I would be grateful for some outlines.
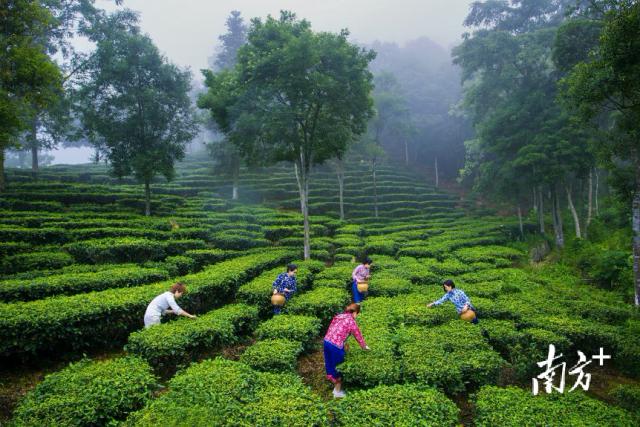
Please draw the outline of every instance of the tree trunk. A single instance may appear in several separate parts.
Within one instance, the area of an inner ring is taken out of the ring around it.
[[[339,188],[339,203],[340,219],[343,220],[345,219],[344,208],[344,164],[342,159],[337,159],[336,163],[337,169],[337,177]]]
[[[519,223],[519,229],[522,239],[524,239],[523,220],[522,216],[522,212],[520,204],[518,204],[517,208],[517,212]]]
[[[376,169],[376,159],[372,159],[372,174],[373,178],[374,196],[374,214],[375,218],[378,218],[378,197],[377,190]]]
[[[4,191],[5,189],[5,179],[4,168],[5,154],[5,150],[4,146],[0,146],[0,192]]]
[[[436,155],[435,160],[435,187],[438,188],[439,186],[439,174],[438,163],[438,159]]]
[[[32,174],[35,179],[39,170],[38,152],[38,148],[35,145],[31,147],[32,167]]]
[[[537,194],[537,190],[534,186],[533,189],[533,207],[534,213],[536,213],[537,215],[538,209]]]
[[[632,205],[632,218],[633,240],[633,266],[635,286],[635,305],[640,307],[640,162],[637,161],[636,166],[636,175],[635,192]]]
[[[544,209],[543,194],[542,189],[540,186],[538,189],[538,215],[540,231],[541,234],[545,234],[544,213]]]
[[[592,220],[593,206],[593,169],[590,169],[589,176],[589,183],[588,196],[587,217],[584,232],[584,238],[587,239],[588,229]]]
[[[232,200],[238,200],[238,196],[239,178],[239,168],[234,168],[233,176],[232,191]]]
[[[582,238],[579,217],[574,205],[572,198],[571,190],[570,186],[565,186],[569,208],[573,217],[575,226],[575,233],[577,238]]]
[[[563,226],[561,214],[560,203],[559,195],[557,189],[554,188],[551,195],[552,201],[552,212],[554,231],[556,244],[558,248],[562,249],[564,246],[564,241]]]
[[[150,217],[151,213],[151,194],[150,183],[149,181],[145,181],[145,215]]]
[[[405,165],[408,166],[409,166],[409,157],[408,142],[407,138],[404,139],[405,157]]]
[[[308,173],[305,169],[304,155],[301,152],[300,167],[297,163],[294,163],[294,168],[299,190],[301,208],[301,212],[303,216],[304,244],[303,246],[304,260],[310,260],[310,231],[308,213]]]
[[[595,217],[599,216],[599,201],[598,197],[599,191],[599,174],[596,168],[595,171],[596,180],[595,185]]]

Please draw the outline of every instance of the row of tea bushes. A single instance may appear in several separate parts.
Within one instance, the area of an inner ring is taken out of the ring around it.
[[[474,397],[476,415],[474,419],[475,425],[479,427],[512,426],[534,425],[539,426],[547,425],[568,426],[612,426],[627,427],[637,426],[640,419],[623,410],[589,397],[579,391],[533,396],[529,390],[525,390],[514,387],[501,388],[493,386],[482,387]]]
[[[161,282],[154,284],[123,289],[114,289],[71,296],[60,296],[35,301],[0,304],[0,357],[6,357],[51,352],[77,351],[97,346],[112,346],[121,343],[132,331],[141,327],[145,308],[155,296],[167,290],[171,282]],[[297,254],[287,250],[274,249],[240,257],[216,264],[198,273],[178,278],[188,286],[189,293],[184,296],[181,304],[185,309],[196,312],[202,312],[229,302],[240,284],[254,277],[262,271],[295,259]]]
[[[37,279],[5,280],[0,281],[0,301],[6,302],[17,301],[31,301],[57,295],[70,295],[107,289],[111,288],[132,287],[168,279],[169,275],[166,270],[154,268],[146,268],[128,265],[123,266],[115,265],[96,272],[62,274],[42,277]]]
[[[129,337],[125,350],[148,361],[159,372],[170,373],[189,364],[203,353],[235,344],[244,336],[254,330],[258,320],[258,310],[254,307],[243,304],[231,304],[209,312],[194,319],[183,318],[132,333]]]
[[[192,365],[174,377],[168,384],[169,391],[147,405],[147,407],[131,415],[124,425],[131,426],[168,425],[173,426],[250,426],[254,425],[267,426],[329,426],[326,406],[296,375],[285,373],[274,374],[256,371],[244,364],[222,359],[214,359]]]
[[[100,361],[85,360],[72,364],[58,372],[49,375],[22,399],[15,412],[12,424],[17,427],[54,426],[100,426],[113,425],[117,422],[125,420],[129,414],[142,408],[152,397],[152,393],[156,387],[157,379],[153,374],[149,365],[141,359],[129,357]]]

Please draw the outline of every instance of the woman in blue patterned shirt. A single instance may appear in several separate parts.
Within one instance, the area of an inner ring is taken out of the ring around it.
[[[471,309],[476,315],[472,321],[473,325],[478,323],[477,311],[472,304],[468,296],[461,289],[456,289],[453,281],[449,279],[444,281],[443,288],[446,293],[439,299],[427,305],[427,307],[431,307],[435,305],[439,305],[449,300],[454,304],[459,315]]]
[[[279,293],[285,296],[287,302],[291,297],[297,290],[296,274],[297,274],[297,264],[287,264],[287,272],[279,274],[275,280],[272,285],[273,294]],[[281,306],[274,306],[274,314],[280,314]]]

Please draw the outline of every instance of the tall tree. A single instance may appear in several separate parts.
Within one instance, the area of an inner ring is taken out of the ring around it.
[[[47,54],[47,48],[45,36],[57,23],[51,13],[38,2],[25,0],[7,0],[2,2],[0,14],[0,81],[0,192],[5,188],[4,171],[4,156],[5,150],[16,143],[19,132],[25,129],[37,110],[45,107],[55,101],[57,91],[60,87],[62,78],[59,68]]]
[[[78,97],[82,120],[89,138],[102,144],[114,175],[121,177],[133,174],[145,187],[145,215],[151,215],[151,181],[159,173],[169,180],[174,176],[174,162],[184,157],[185,146],[195,135],[196,125],[188,92],[190,88],[190,73],[168,62],[161,54],[148,36],[140,34],[136,26],[125,26],[125,28],[116,28],[99,40],[95,54],[91,57],[86,75],[87,81],[80,89]]]
[[[635,304],[640,306],[640,78],[640,2],[629,0],[608,0],[599,3],[604,11],[604,24],[598,44],[585,61],[578,62],[564,81],[564,94],[570,105],[575,105],[585,119],[593,120],[597,123],[609,122],[613,125],[608,137],[598,140],[596,146],[607,167],[613,172],[631,169],[633,178],[631,207],[633,236],[633,252],[635,283]]]
[[[567,2],[538,1],[526,5],[520,2],[492,2],[475,3],[467,22],[475,26],[490,27],[477,30],[454,50],[455,62],[461,66],[466,83],[465,106],[476,128],[477,142],[473,147],[481,159],[467,166],[478,166],[475,172],[476,185],[487,190],[484,194],[497,200],[511,200],[520,212],[522,203],[538,188],[538,214],[543,217],[541,193],[549,193],[551,197],[552,216],[557,247],[564,247],[561,201],[566,195],[574,219],[577,237],[581,236],[578,215],[573,202],[571,189],[574,180],[585,180],[594,162],[589,146],[587,133],[556,99],[558,80],[562,75],[552,62],[552,50],[557,28],[568,6]],[[504,185],[496,185],[497,179],[504,180]]]
[[[312,32],[309,21],[296,19],[294,13],[283,11],[278,19],[269,16],[265,21],[254,19],[248,34],[248,43],[238,51],[238,64],[234,70],[217,74],[205,72],[209,91],[200,104],[210,109],[218,125],[230,141],[238,146],[244,158],[250,161],[288,161],[293,163],[297,180],[304,225],[304,258],[310,259],[310,234],[308,200],[311,168],[345,151],[348,142],[365,131],[367,121],[372,112],[372,76],[367,67],[376,54],[347,42],[348,32],[344,30],[338,34]]]
[[[247,41],[247,34],[248,28],[243,19],[239,11],[233,10],[226,22],[227,32],[219,37],[220,45],[219,52],[212,63],[214,71],[226,70],[234,68],[237,62],[237,52]],[[221,172],[231,177],[232,181],[232,199],[237,200],[239,196],[239,185],[240,169],[242,161],[238,148],[234,145],[224,138],[217,138],[208,144],[208,149],[210,154],[214,161],[214,166],[217,172]],[[215,123],[212,119],[209,124],[215,134],[219,134]]]

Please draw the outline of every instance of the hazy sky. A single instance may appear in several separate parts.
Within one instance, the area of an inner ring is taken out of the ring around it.
[[[218,42],[218,36],[225,32],[225,21],[231,10],[239,10],[247,21],[254,17],[265,17],[269,14],[277,16],[282,9],[294,11],[298,17],[308,19],[316,30],[338,31],[343,28],[351,30],[352,40],[367,43],[377,40],[390,41],[401,43],[424,35],[447,48],[458,41],[464,29],[462,23],[468,11],[471,0],[233,0],[124,0],[124,6],[140,12],[142,29],[150,35],[163,53],[171,60],[181,66],[190,66],[198,74],[198,70],[207,66],[207,59],[213,52]],[[99,0],[96,4],[107,9],[113,9],[113,0]]]
[[[149,34],[162,52],[175,64],[191,67],[195,79],[200,79],[200,69],[207,67],[207,60],[218,43],[218,36],[226,31],[225,22],[231,10],[239,10],[247,21],[254,17],[278,16],[280,10],[292,10],[301,18],[309,19],[314,29],[336,32],[344,28],[350,29],[353,42],[369,43],[375,40],[401,43],[425,36],[447,48],[457,43],[465,30],[462,23],[467,14],[471,0],[233,0],[124,0],[123,6],[139,12],[143,31]],[[89,161],[91,150],[83,148],[57,150],[52,152],[55,158],[54,163],[81,163]],[[96,5],[111,11],[115,9],[114,0],[97,0]]]

